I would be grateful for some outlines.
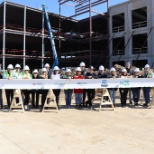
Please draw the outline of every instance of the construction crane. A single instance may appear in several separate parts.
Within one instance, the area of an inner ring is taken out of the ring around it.
[[[47,24],[48,32],[49,35],[52,48],[54,62],[53,62],[51,70],[52,68],[52,71],[55,66],[59,66],[59,62],[56,49],[55,43],[53,35],[51,26],[48,14],[46,8],[46,6],[44,5],[42,5],[42,8],[44,15],[46,19]]]

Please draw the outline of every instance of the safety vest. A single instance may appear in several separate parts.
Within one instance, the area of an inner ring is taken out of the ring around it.
[[[13,78],[13,71],[10,75],[8,71],[9,70],[6,70],[3,75],[4,80],[5,79],[9,78]]]

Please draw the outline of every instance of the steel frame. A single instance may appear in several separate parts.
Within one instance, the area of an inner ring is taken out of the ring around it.
[[[68,5],[68,1],[69,2],[71,2],[75,3],[74,7],[75,9],[75,13],[74,15],[69,17],[70,18],[71,18],[87,13],[89,13],[89,19],[90,25],[89,23],[90,29],[89,27],[90,31],[90,38],[89,45],[90,55],[89,64],[92,65],[92,13],[101,14],[99,15],[104,15],[104,14],[97,11],[92,10],[93,7],[96,6],[100,5],[104,3],[107,3],[107,8],[108,24],[108,35],[109,33],[109,7],[108,0],[58,0],[59,4],[59,15],[60,17],[61,15],[61,7],[63,4]],[[61,20],[59,16],[59,34],[61,33]],[[59,48],[61,51],[61,41],[59,38]],[[108,41],[109,43],[109,39],[108,37]],[[72,5],[69,4],[71,7]]]

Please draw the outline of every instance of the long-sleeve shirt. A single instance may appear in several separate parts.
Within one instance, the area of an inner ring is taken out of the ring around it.
[[[84,89],[74,89],[74,93],[83,93],[84,91]],[[78,76],[76,75],[72,78],[77,79],[83,79],[86,78],[82,75]]]

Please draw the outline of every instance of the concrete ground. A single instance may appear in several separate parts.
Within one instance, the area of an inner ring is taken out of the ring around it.
[[[19,111],[14,111],[9,113],[5,110],[0,112],[0,154],[73,154],[132,154],[152,154],[154,150],[154,109],[146,109],[141,107],[137,108],[130,106],[123,108],[119,106],[115,108],[115,111],[107,110],[103,110],[100,112],[98,112],[98,102],[96,101],[94,106],[97,110],[92,110],[86,109],[78,110],[74,108],[72,109],[65,109],[63,105],[59,112],[60,113],[52,112],[46,112],[42,113],[37,110],[31,110],[27,112],[23,113]],[[61,96],[61,103],[64,104],[64,100]],[[74,98],[72,101],[74,105]]]

